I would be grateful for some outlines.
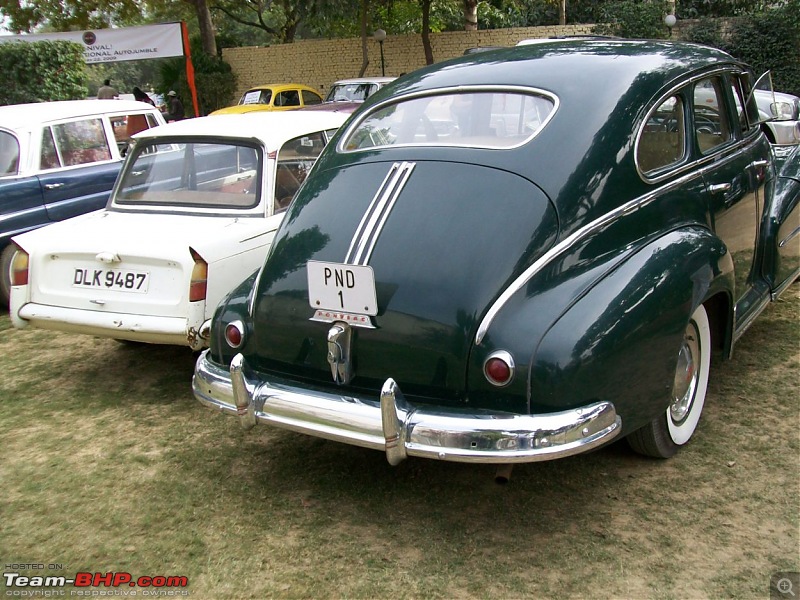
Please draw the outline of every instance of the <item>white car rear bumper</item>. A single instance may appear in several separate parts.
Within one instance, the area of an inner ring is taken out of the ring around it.
[[[12,305],[12,314],[15,321],[21,320],[25,323],[39,328],[149,343],[161,344],[186,345],[197,351],[207,346],[207,340],[199,336],[203,322],[201,309],[200,318],[194,323],[185,317],[172,317],[139,315],[93,311],[28,303],[17,309]]]

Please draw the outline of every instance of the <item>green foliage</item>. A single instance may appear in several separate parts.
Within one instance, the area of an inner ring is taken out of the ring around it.
[[[20,42],[0,43],[0,63],[3,67],[0,71],[0,105],[85,98],[87,94],[87,79],[82,45],[74,42],[58,41]]]
[[[681,0],[676,3],[676,12],[679,19],[723,18],[761,11],[774,4],[768,1],[756,0]]]
[[[192,56],[192,63],[194,70],[200,114],[204,116],[217,109],[230,105],[236,88],[236,78],[229,64],[217,57],[212,57],[202,52],[195,52]],[[185,70],[185,60],[181,58],[164,61],[160,70],[160,82],[157,90],[164,95],[170,90],[175,90],[183,101],[187,114],[193,114],[192,98]],[[192,40],[192,47],[199,47],[199,40],[196,45]]]
[[[724,38],[718,19],[703,18],[696,23],[681,32],[681,37],[683,40],[706,45],[722,49],[726,49],[727,43]]]
[[[758,73],[771,69],[774,87],[779,90],[800,96],[800,64],[797,59],[800,54],[800,0],[792,0],[776,8],[752,15],[740,20],[735,24],[726,48],[731,54],[747,63]]]
[[[608,35],[626,38],[660,39],[669,37],[670,32],[663,22],[664,17],[669,11],[668,4],[664,1],[621,0],[607,3],[601,8],[600,23],[593,28],[593,32],[602,35]]]

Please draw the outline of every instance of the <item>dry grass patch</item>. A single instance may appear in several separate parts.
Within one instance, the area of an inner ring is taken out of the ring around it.
[[[799,406],[800,286],[795,284],[786,297],[768,309],[738,344],[734,361],[715,364],[706,409],[694,442],[670,461],[645,460],[618,443],[594,453],[553,462],[516,466],[508,486],[494,484],[492,468],[410,459],[393,469],[379,453],[264,427],[244,434],[233,419],[205,410],[191,395],[192,353],[182,348],[127,346],[95,338],[10,329],[7,317],[0,320],[0,433],[4,459],[0,463],[0,557],[6,562],[63,562],[66,576],[79,571],[128,571],[135,575],[187,575],[192,598],[426,598],[545,597],[672,598],[767,597],[770,575],[777,570],[800,570]]]

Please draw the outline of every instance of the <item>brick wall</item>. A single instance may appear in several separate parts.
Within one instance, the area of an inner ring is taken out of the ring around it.
[[[261,47],[223,48],[223,57],[231,66],[237,77],[236,100],[247,89],[257,84],[288,82],[295,82],[309,85],[325,93],[333,81],[358,76],[362,65],[361,38],[330,40],[309,40],[286,44]],[[528,38],[544,38],[557,35],[582,35],[591,33],[592,25],[555,26],[454,32],[430,34],[434,61],[439,61],[462,55],[466,48],[481,46],[512,46],[520,40]],[[386,76],[396,76],[425,66],[424,53],[420,34],[388,36],[383,45]],[[381,76],[380,45],[370,37],[367,41],[367,53],[369,64],[364,76]]]

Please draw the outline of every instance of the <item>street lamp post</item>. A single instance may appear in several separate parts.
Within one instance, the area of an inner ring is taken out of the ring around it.
[[[381,72],[382,76],[385,76],[385,67],[383,45],[387,35],[386,31],[382,29],[376,29],[373,34],[374,39],[378,42],[380,47],[381,67]]]

